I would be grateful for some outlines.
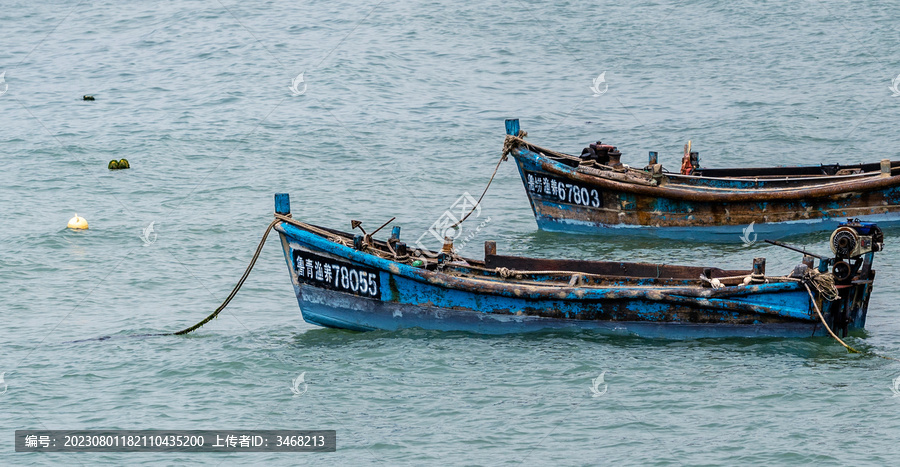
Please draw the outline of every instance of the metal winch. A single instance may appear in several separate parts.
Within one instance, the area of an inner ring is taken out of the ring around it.
[[[832,234],[830,240],[831,249],[835,256],[832,266],[832,270],[836,283],[848,283],[853,276],[859,273],[864,278],[868,278],[871,265],[871,253],[880,251],[883,247],[884,236],[880,228],[875,223],[863,222],[858,219],[849,219],[845,222],[841,222],[836,230]],[[868,256],[867,260],[863,256]]]
[[[615,146],[610,145],[597,141],[582,150],[580,157],[583,162],[595,161],[599,164],[614,167],[621,167],[621,154]]]

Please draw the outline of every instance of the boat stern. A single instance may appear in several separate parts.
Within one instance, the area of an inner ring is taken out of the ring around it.
[[[859,219],[849,219],[844,222],[840,222],[838,228],[831,234],[829,243],[834,256],[828,259],[821,259],[817,271],[809,276],[809,282],[819,291],[817,301],[830,328],[836,333],[845,336],[849,334],[850,329],[862,329],[865,325],[868,304],[874,284],[875,274],[873,263],[875,254],[883,249],[884,235],[876,223],[859,221]]]

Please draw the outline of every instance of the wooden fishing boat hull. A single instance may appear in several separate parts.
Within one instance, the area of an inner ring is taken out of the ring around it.
[[[480,334],[513,334],[554,331],[590,331],[605,335],[627,335],[651,338],[686,339],[729,337],[806,337],[827,335],[820,322],[792,321],[736,324],[730,323],[724,313],[720,313],[717,323],[703,323],[655,321],[612,321],[582,318],[555,318],[537,315],[514,314],[455,306],[451,308],[428,305],[415,305],[399,302],[385,302],[359,298],[338,292],[300,286],[295,289],[303,318],[308,323],[326,327],[359,331],[418,329],[441,331],[459,331]],[[632,300],[620,305],[630,309],[651,309],[662,318],[666,313],[683,314],[687,309],[660,310],[652,301]],[[801,300],[807,292],[799,290],[795,300]],[[594,306],[596,312],[605,308],[601,302]],[[587,315],[592,311],[582,310]],[[542,304],[548,308],[552,304]]]
[[[565,319],[528,315],[515,315],[472,309],[439,307],[427,305],[415,305],[393,302],[380,302],[352,297],[340,293],[309,287],[297,287],[296,291],[303,318],[306,322],[320,326],[358,331],[418,329],[442,331],[458,331],[492,335],[558,331],[589,331],[604,335],[626,335],[653,338],[682,339],[732,337],[805,337],[826,335],[821,325],[805,322],[788,322],[751,325],[745,324],[699,324],[680,322],[627,321],[613,321],[578,319]],[[633,308],[641,306],[637,302],[627,304]]]
[[[558,330],[585,330],[603,333],[672,338],[725,337],[807,337],[826,333],[815,312],[807,289],[798,281],[752,284],[711,289],[690,284],[700,268],[670,269],[676,267],[652,265],[664,274],[686,276],[667,280],[651,277],[611,278],[604,286],[551,284],[546,276],[526,273],[521,279],[504,279],[494,272],[505,268],[501,263],[513,267],[527,263],[547,268],[551,261],[486,254],[485,262],[470,261],[480,265],[479,272],[461,274],[468,266],[448,265],[446,270],[432,270],[390,260],[354,248],[292,223],[284,222],[277,225],[285,258],[303,318],[312,325],[361,331],[382,330],[394,331],[411,328],[491,334],[502,334]],[[828,321],[840,314],[848,330],[864,327],[871,281],[846,291],[846,301],[830,302],[815,296]],[[721,277],[737,272],[708,269]],[[330,235],[353,239],[351,235],[329,230]],[[620,263],[625,268],[641,268],[638,263]],[[601,263],[605,269],[614,263]],[[574,266],[557,262],[552,265]]]
[[[737,242],[754,243],[757,238],[775,239],[796,234],[833,230],[841,220],[851,217],[863,218],[884,227],[900,225],[900,162],[891,162],[888,172],[871,172],[881,164],[855,165],[861,173],[843,176],[769,176],[755,179],[746,175],[754,170],[770,173],[789,172],[805,173],[822,167],[750,169],[699,169],[709,174],[732,170],[741,177],[687,176],[667,173],[654,176],[648,171],[625,170],[616,171],[593,164],[582,164],[577,157],[560,154],[521,142],[509,153],[514,157],[538,226],[547,231],[638,236],[731,243]],[[507,134],[518,134],[518,120],[507,121]]]

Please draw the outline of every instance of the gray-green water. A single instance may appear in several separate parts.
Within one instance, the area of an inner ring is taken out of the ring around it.
[[[664,165],[677,168],[682,145],[690,138],[706,166],[743,166],[897,159],[900,101],[889,88],[900,71],[896,2],[764,2],[760,1],[469,3],[461,2],[142,2],[3,2],[0,10],[0,117],[2,148],[0,247],[0,373],[0,464],[283,464],[506,464],[771,464],[882,465],[897,462],[900,400],[891,389],[900,364],[847,353],[830,339],[665,341],[566,334],[494,337],[416,331],[360,334],[315,328],[301,320],[281,253],[271,241],[242,291],[220,318],[189,337],[132,338],[128,335],[176,330],[196,322],[219,304],[240,276],[270,216],[273,192],[291,192],[295,217],[346,230],[355,218],[372,227],[395,215],[408,241],[418,237],[464,192],[479,194],[502,147],[503,118],[519,117],[531,141],[575,153],[597,139],[620,146],[624,162],[642,166],[648,150],[657,150]],[[775,247],[714,246],[538,233],[514,165],[505,163],[486,199],[478,223],[491,219],[462,252],[478,257],[483,240],[496,239],[501,253],[747,267],[754,256],[767,256],[769,271],[787,271],[800,257]],[[339,449],[333,454],[15,454],[12,445],[14,429],[336,429]],[[900,357],[898,230],[891,230],[876,265],[878,276],[865,335],[849,339],[856,346]],[[64,228],[75,212],[89,220],[90,231],[74,232]],[[299,397],[290,392],[291,380],[304,371],[309,390]],[[604,371],[609,392],[592,398],[591,381]],[[793,241],[823,252],[825,235],[811,235]],[[132,169],[110,173],[108,160],[129,158]],[[594,97],[591,83],[603,71],[608,90]],[[155,241],[145,246],[141,233],[153,221]],[[70,343],[108,334],[109,340]]]

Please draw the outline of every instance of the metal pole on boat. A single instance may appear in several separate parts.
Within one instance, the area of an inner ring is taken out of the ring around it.
[[[767,243],[788,249],[794,251],[802,253],[807,256],[811,256],[820,260],[824,260],[825,258],[819,255],[814,254],[806,251],[802,249],[788,245],[780,241],[774,240],[765,239],[764,241]]]
[[[880,176],[884,178],[890,177],[891,175],[891,161],[888,159],[882,159],[880,163],[881,171],[881,172]]]

